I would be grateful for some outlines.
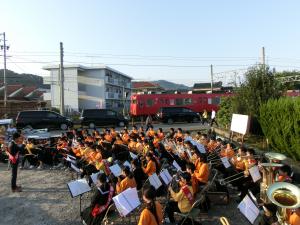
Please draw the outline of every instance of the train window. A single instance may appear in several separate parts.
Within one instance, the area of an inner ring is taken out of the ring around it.
[[[171,104],[170,103],[169,99],[165,99],[165,104],[167,105]]]
[[[208,104],[212,104],[212,98],[208,98]]]
[[[164,104],[164,99],[159,99],[159,104]]]
[[[219,105],[220,103],[220,97],[216,97],[212,99],[212,104],[215,105]]]
[[[147,99],[147,103],[146,101],[147,106],[152,106],[153,104],[153,99]]]
[[[176,99],[175,102],[176,100],[176,105],[179,106],[183,105],[183,99]]]
[[[137,100],[133,99],[135,100],[132,100],[132,104],[137,104]]]
[[[174,99],[170,99],[170,105],[175,105],[175,100]]]
[[[199,103],[202,104],[203,102],[202,101],[202,97],[199,97]]]
[[[184,100],[184,104],[187,105],[192,104],[192,99],[191,98],[187,98],[185,99]]]

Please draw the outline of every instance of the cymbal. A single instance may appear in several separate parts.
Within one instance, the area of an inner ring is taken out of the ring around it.
[[[268,152],[264,154],[266,155],[265,156],[271,160],[272,159],[283,161],[284,160],[287,158],[284,154],[273,152]]]

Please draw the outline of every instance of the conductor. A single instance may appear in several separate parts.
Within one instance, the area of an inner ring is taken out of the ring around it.
[[[11,168],[12,166],[12,171],[11,186],[12,192],[21,192],[22,190],[21,186],[16,186],[18,167],[19,159],[19,155],[22,153],[24,146],[22,143],[23,139],[20,133],[14,133],[13,135],[13,139],[10,144],[8,148],[8,154],[10,162]]]

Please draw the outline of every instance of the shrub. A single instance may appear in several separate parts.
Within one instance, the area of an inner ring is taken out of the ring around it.
[[[277,100],[270,100],[266,103],[260,106],[260,112],[259,121],[264,134],[268,140],[270,145],[274,150],[282,153],[287,155],[296,160],[300,160],[300,98],[293,98],[283,97]]]

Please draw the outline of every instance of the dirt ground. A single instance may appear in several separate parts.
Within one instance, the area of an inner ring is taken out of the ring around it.
[[[79,210],[79,198],[72,199],[70,195],[66,184],[76,177],[71,171],[43,169],[45,170],[18,170],[18,182],[23,188],[23,192],[19,193],[11,193],[10,186],[11,171],[7,170],[7,164],[0,163],[0,222],[1,225],[15,225],[19,224],[26,225],[77,225],[81,224]],[[238,210],[236,201],[233,198],[229,204],[224,206],[212,205],[208,215],[209,221],[203,221],[202,225],[216,225],[220,224],[216,218],[223,216],[227,217],[230,221],[230,225],[246,225],[250,224]],[[113,224],[124,224],[125,221],[121,221],[116,212],[113,212],[112,218]],[[82,210],[88,205],[90,200],[90,194],[84,194],[82,202],[83,203]],[[130,225],[136,223],[127,221]]]

